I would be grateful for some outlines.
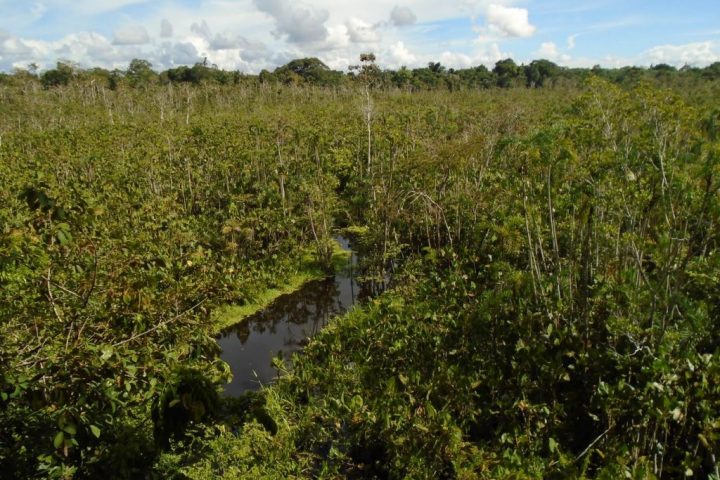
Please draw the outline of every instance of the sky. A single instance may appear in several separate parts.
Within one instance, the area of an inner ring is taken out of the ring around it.
[[[544,58],[565,66],[591,67],[597,64],[608,67],[660,64],[704,66],[720,60],[720,0],[269,0],[0,0],[0,72],[36,64],[41,70],[53,67],[58,60],[73,62],[81,67],[125,68],[133,58],[147,59],[157,71],[204,60],[221,68],[251,73],[280,66],[295,58],[318,57],[333,69],[344,70],[358,62],[360,52],[374,52],[381,68],[418,67],[436,61],[449,68],[463,68],[483,64],[490,67],[500,59],[512,57],[518,64]]]

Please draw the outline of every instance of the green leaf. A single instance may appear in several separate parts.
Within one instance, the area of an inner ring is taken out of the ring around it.
[[[550,437],[548,440],[548,447],[550,452],[553,453],[557,452],[558,448],[558,444],[554,438]]]
[[[358,395],[354,395],[351,400],[351,407],[355,409],[361,409],[363,405],[363,401],[362,397]]]
[[[93,435],[97,438],[99,438],[101,433],[101,429],[94,425],[90,425],[89,427]]]
[[[73,423],[69,423],[63,427],[64,432],[68,433],[70,435],[76,435],[77,431],[77,426]]]
[[[56,449],[61,447],[63,444],[65,436],[63,431],[59,431],[55,436],[53,441],[53,445]]]
[[[63,230],[59,230],[57,234],[57,238],[59,242],[61,245],[65,245],[69,243],[72,238],[69,232]]]
[[[113,352],[113,347],[109,345],[101,347],[101,360],[105,361],[109,359],[112,356]]]

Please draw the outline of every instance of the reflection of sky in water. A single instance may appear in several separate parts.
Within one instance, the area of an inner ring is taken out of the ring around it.
[[[218,341],[222,351],[221,358],[230,365],[233,373],[233,379],[225,388],[225,395],[237,396],[248,390],[255,390],[262,384],[269,384],[278,374],[271,364],[273,358],[280,353],[288,360],[292,353],[297,351],[333,317],[347,311],[357,299],[367,295],[353,278],[353,267],[357,262],[353,253],[351,263],[347,269],[326,280],[309,282],[296,292],[280,297],[266,309],[223,332]],[[345,249],[349,249],[349,242],[342,237],[337,239]]]

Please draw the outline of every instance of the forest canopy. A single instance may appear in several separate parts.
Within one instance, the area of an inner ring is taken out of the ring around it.
[[[430,62],[427,67],[409,69],[404,66],[396,70],[375,68],[376,86],[417,90],[442,88],[452,90],[472,88],[507,88],[521,86],[533,88],[561,85],[579,85],[590,76],[598,76],[616,84],[629,85],[641,80],[654,81],[664,86],[669,82],[706,80],[711,81],[720,78],[720,61],[701,68],[687,65],[679,69],[666,64],[653,65],[648,68],[638,67],[606,68],[595,66],[591,68],[576,68],[562,67],[547,59],[539,59],[519,65],[511,58],[499,60],[491,70],[483,65],[461,69],[447,68],[438,62]],[[118,69],[110,70],[100,68],[84,69],[68,61],[58,61],[56,67],[48,69],[38,75],[36,66],[16,69],[13,74],[0,74],[0,80],[10,81],[14,77],[37,77],[46,88],[67,85],[73,80],[87,79],[104,82],[112,88],[116,88],[118,81],[134,88],[155,84],[180,83],[200,84],[206,82],[223,84],[276,83],[289,85],[342,86],[348,87],[358,78],[352,66],[347,73],[331,69],[316,57],[296,59],[271,71],[263,70],[257,75],[219,69],[205,59],[190,66],[181,66],[157,72],[147,60],[133,59],[125,70]],[[376,57],[372,54],[372,59],[373,66]]]

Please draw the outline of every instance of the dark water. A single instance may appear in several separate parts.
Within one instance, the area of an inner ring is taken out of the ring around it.
[[[272,365],[272,358],[281,355],[286,360],[305,345],[307,341],[324,327],[332,317],[345,313],[357,301],[369,295],[366,286],[361,287],[354,277],[354,272],[357,261],[356,256],[353,252],[347,266],[333,277],[323,280],[309,282],[296,292],[279,297],[269,307],[234,326],[224,331],[217,340],[222,350],[221,358],[230,365],[234,378],[225,388],[225,395],[237,396],[248,390],[255,390],[272,382],[278,372]],[[347,239],[341,237],[337,239],[345,250],[351,250]]]

